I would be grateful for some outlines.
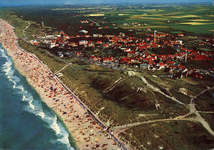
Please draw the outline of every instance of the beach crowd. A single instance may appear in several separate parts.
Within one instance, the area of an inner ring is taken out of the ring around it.
[[[20,48],[17,43],[17,38],[13,31],[13,27],[2,19],[0,19],[0,26],[1,30],[0,37],[0,42],[9,55],[11,56],[14,62],[16,68],[18,68],[19,72],[25,76],[30,84],[35,88],[41,97],[44,101],[50,107],[61,117],[65,124],[68,129],[73,136],[79,149],[81,150],[102,149],[110,149],[115,150],[120,149],[120,145],[111,137],[114,134],[109,134],[108,130],[95,120],[88,111],[87,109],[83,108],[79,101],[74,94],[65,87],[66,87],[36,56]]]

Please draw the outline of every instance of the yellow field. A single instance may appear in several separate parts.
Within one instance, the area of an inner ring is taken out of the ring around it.
[[[165,15],[176,15],[184,13],[182,12],[170,12],[170,14],[162,14]]]
[[[214,17],[214,15],[205,15],[207,16]]]
[[[208,30],[213,32],[214,32],[214,30]]]
[[[214,23],[208,23],[194,22],[186,22],[182,23],[178,23],[178,24],[182,24],[195,25],[201,25],[212,24]]]
[[[105,14],[87,14],[89,15],[84,15],[87,16],[105,16]]]
[[[200,21],[198,22],[203,21],[212,21],[212,20],[200,19],[195,19],[193,20],[187,20],[190,21]]]
[[[130,14],[118,14],[119,16],[128,15]]]
[[[181,18],[194,17],[200,17],[197,15],[185,15],[181,16],[171,16],[169,17],[176,18]]]
[[[154,20],[167,20],[163,18],[159,18],[145,17],[141,17],[144,15],[134,15],[132,16],[128,19],[125,20],[132,20],[141,19]]]

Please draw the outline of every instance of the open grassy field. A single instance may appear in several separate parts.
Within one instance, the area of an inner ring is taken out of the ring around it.
[[[200,34],[204,33],[205,34],[212,34],[213,32],[213,20],[214,22],[212,15],[213,10],[212,6],[204,5],[183,6],[177,5],[167,5],[158,8],[155,4],[154,6],[150,6],[149,9],[147,7],[143,7],[140,9],[131,9],[127,10],[127,9],[117,11],[113,11],[109,10],[108,12],[105,12],[106,15],[111,14],[111,18],[116,17],[114,18],[118,18],[118,20],[113,22],[120,24],[121,28],[129,28],[128,26],[124,27],[122,23],[136,22],[145,23],[148,25],[146,26],[136,27],[139,28],[146,28],[144,27],[151,28],[162,28],[160,27],[167,28],[172,28],[178,30],[183,30],[188,32],[192,32]],[[118,15],[120,14],[125,14],[127,15]],[[121,18],[119,17],[124,17],[125,16],[125,18]],[[198,27],[194,27],[192,26],[197,26]],[[130,26],[130,28],[134,28],[132,27]]]

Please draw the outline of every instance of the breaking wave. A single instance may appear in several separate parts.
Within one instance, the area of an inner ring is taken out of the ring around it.
[[[0,134],[1,143],[4,143],[2,149],[40,149],[58,149],[63,150],[68,149],[74,150],[69,141],[69,135],[67,131],[56,115],[54,113],[41,99],[37,92],[29,85],[25,77],[20,74],[14,67],[12,59],[8,56],[5,50],[0,46],[0,78],[1,76],[0,85],[0,110],[2,110],[0,114],[0,130],[5,131]],[[15,132],[12,134],[8,134],[12,130]],[[7,121],[7,125],[3,123]],[[29,137],[27,138],[20,138],[22,137]],[[48,140],[50,142],[44,142]]]

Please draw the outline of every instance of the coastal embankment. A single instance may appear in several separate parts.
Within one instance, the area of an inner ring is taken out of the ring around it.
[[[14,33],[13,28],[10,24],[1,19],[0,20],[1,31],[0,36],[0,42],[9,55],[13,60],[16,68],[18,69],[20,73],[24,75],[28,81],[36,90],[47,105],[52,108],[63,121],[67,128],[74,138],[79,149],[89,150],[94,149],[114,149],[114,150],[122,148],[123,149],[131,149],[126,147],[121,143],[120,139],[116,138],[112,132],[108,131],[105,125],[85,104],[66,87],[66,85],[61,82],[60,79],[55,76],[46,65],[41,62],[36,56],[20,48],[17,43],[17,38]]]

